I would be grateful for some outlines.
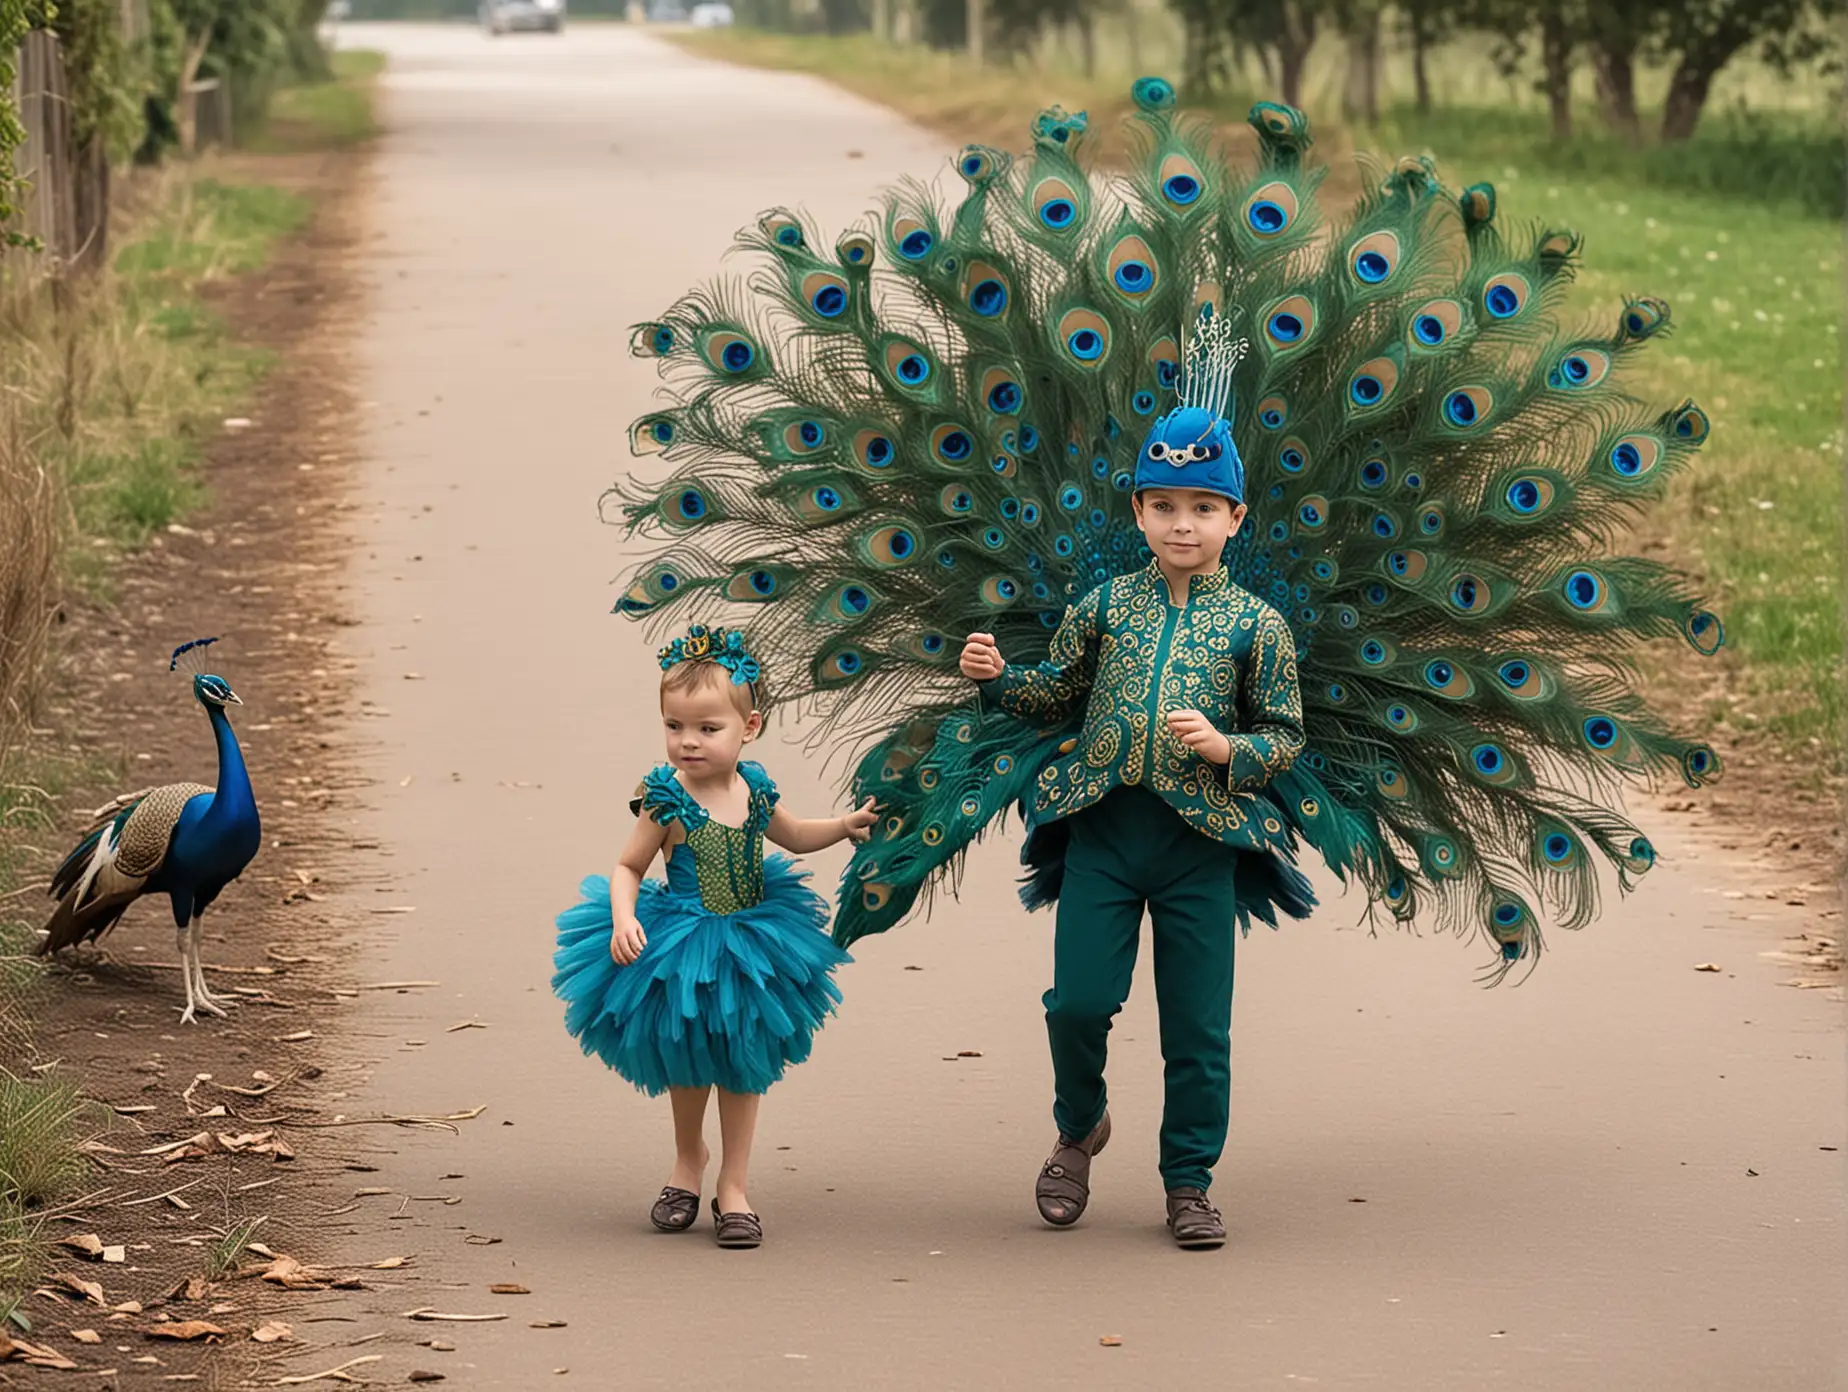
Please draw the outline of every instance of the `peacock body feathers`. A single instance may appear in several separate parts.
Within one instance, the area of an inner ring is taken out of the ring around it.
[[[854,773],[855,796],[877,796],[885,819],[848,869],[836,931],[843,942],[893,926],[1074,737],[980,709],[956,665],[964,634],[989,630],[1011,663],[1039,661],[1069,602],[1148,559],[1130,509],[1137,448],[1171,401],[1190,338],[1204,318],[1229,315],[1251,348],[1234,381],[1230,414],[1252,516],[1225,554],[1234,580],[1284,614],[1297,642],[1308,746],[1298,763],[1259,795],[1279,853],[1305,843],[1398,919],[1487,933],[1501,969],[1539,953],[1541,914],[1578,928],[1596,913],[1598,857],[1615,866],[1622,888],[1654,860],[1648,840],[1615,809],[1620,779],[1674,773],[1697,785],[1719,773],[1712,750],[1672,738],[1641,702],[1628,656],[1639,641],[1678,634],[1703,654],[1718,648],[1723,630],[1674,570],[1615,552],[1628,526],[1708,435],[1708,418],[1690,401],[1664,411],[1622,390],[1623,365],[1670,324],[1665,302],[1637,296],[1605,323],[1571,328],[1558,313],[1580,246],[1563,228],[1502,229],[1489,184],[1448,193],[1424,157],[1367,168],[1366,191],[1345,211],[1323,208],[1304,115],[1268,102],[1253,108],[1258,167],[1230,166],[1159,78],[1135,84],[1140,152],[1125,176],[1103,177],[1080,163],[1086,119],[1054,109],[1039,116],[1025,157],[970,145],[954,160],[967,192],[951,212],[918,183],[897,186],[874,223],[826,244],[800,215],[777,209],[739,236],[757,271],[697,289],[634,334],[634,351],[659,359],[671,401],[632,427],[632,447],[674,466],[664,481],[618,485],[621,521],[664,543],[627,583],[616,610],[639,620],[734,605],[779,694],[813,709],[827,739],[872,742]]]

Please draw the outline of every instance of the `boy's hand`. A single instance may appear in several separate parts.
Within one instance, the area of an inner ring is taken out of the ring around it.
[[[971,680],[984,681],[999,677],[1005,669],[1006,664],[1000,654],[993,635],[979,632],[968,635],[961,654],[959,666],[963,675]]]
[[[877,820],[874,798],[868,797],[860,807],[841,818],[845,838],[856,844],[862,843],[869,839],[871,829]]]
[[[613,920],[613,932],[611,942],[611,957],[619,965],[631,965],[639,956],[647,941],[646,935],[640,923],[632,917],[623,918],[619,917]]]
[[[1213,764],[1227,765],[1231,757],[1231,744],[1227,736],[1214,727],[1205,715],[1197,710],[1188,709],[1170,712],[1166,718],[1170,732],[1192,751]]]

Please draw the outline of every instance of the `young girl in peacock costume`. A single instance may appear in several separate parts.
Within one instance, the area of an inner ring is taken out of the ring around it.
[[[1556,227],[1503,232],[1489,184],[1446,193],[1428,157],[1363,165],[1363,191],[1341,215],[1322,210],[1302,113],[1267,102],[1253,108],[1257,169],[1230,168],[1155,77],[1133,89],[1142,152],[1122,178],[1097,177],[1077,162],[1086,118],[1044,111],[1025,160],[973,145],[955,158],[969,192],[946,219],[925,187],[901,184],[872,231],[850,230],[828,251],[798,215],[774,210],[739,238],[763,263],[751,279],[699,288],[636,333],[635,351],[660,358],[674,402],[635,423],[631,444],[678,464],[664,484],[619,486],[629,525],[669,539],[628,584],[617,611],[657,619],[691,596],[748,607],[752,647],[788,670],[823,739],[872,741],[852,779],[883,815],[844,877],[835,940],[886,931],[955,874],[968,847],[1015,803],[1026,817],[1029,908],[1082,877],[1089,907],[1104,815],[1126,846],[1219,882],[1217,916],[1164,972],[1160,865],[1119,865],[1126,902],[1156,901],[1157,982],[1196,961],[1208,979],[1161,992],[1170,1090],[1162,1156],[1175,1237],[1214,1246],[1224,1231],[1204,1193],[1223,1133],[1232,925],[1306,915],[1315,900],[1292,861],[1300,842],[1397,920],[1487,936],[1495,981],[1541,954],[1541,913],[1572,929],[1596,915],[1600,856],[1625,890],[1655,859],[1649,841],[1617,811],[1621,779],[1675,771],[1695,786],[1718,775],[1714,752],[1670,737],[1639,700],[1628,654],[1641,639],[1677,635],[1710,654],[1723,632],[1676,572],[1612,549],[1708,434],[1708,418],[1690,401],[1663,412],[1624,393],[1619,370],[1670,318],[1662,300],[1634,297],[1601,327],[1557,326],[1579,239]],[[1088,982],[1080,1021],[1056,1019],[1064,977],[1047,996],[1061,1137],[1035,1191],[1048,1222],[1072,1222],[1088,1199],[1089,1160],[1107,1136],[1100,1071],[1113,991]],[[1184,450],[1186,470],[1226,466],[1224,552],[1185,580],[1144,542],[1149,492]],[[1234,367],[1231,332],[1249,337],[1250,360]],[[997,678],[973,696],[963,674]],[[1199,616],[1231,629],[1199,638]],[[1254,515],[1233,529],[1235,499]]]
[[[668,761],[647,774],[630,805],[640,819],[611,877],[587,877],[579,904],[559,916],[553,989],[567,1003],[566,1026],[582,1046],[650,1096],[670,1093],[677,1145],[674,1168],[650,1214],[661,1231],[686,1231],[699,1217],[699,1187],[708,1159],[703,1126],[709,1097],[716,1087],[724,1151],[712,1209],[720,1247],[760,1246],[764,1230],[747,1197],[748,1167],[761,1096],[792,1065],[809,1057],[813,1035],[841,999],[831,973],[850,958],[827,937],[828,908],[788,856],[764,856],[765,839],[797,855],[866,836],[875,819],[870,803],[839,819],[799,820],[779,805],[778,789],[760,765],[740,758],[742,748],[761,731],[760,668],[738,633],[697,626],[661,651],[661,706]],[[665,858],[667,880],[644,879],[658,855]]]

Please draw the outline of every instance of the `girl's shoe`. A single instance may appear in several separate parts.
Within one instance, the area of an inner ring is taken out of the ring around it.
[[[672,1186],[665,1186],[651,1209],[650,1220],[656,1228],[665,1232],[681,1232],[690,1228],[698,1217],[699,1197],[696,1193]]]
[[[715,1239],[721,1248],[755,1248],[761,1245],[764,1235],[761,1221],[756,1213],[748,1212],[721,1213],[716,1196],[712,1201],[712,1210],[715,1221]]]
[[[1178,1187],[1167,1192],[1167,1222],[1175,1242],[1183,1249],[1211,1249],[1223,1246],[1227,1235],[1221,1214],[1209,1201],[1204,1191],[1196,1187]]]
[[[1090,1165],[1093,1157],[1102,1151],[1110,1138],[1111,1124],[1107,1111],[1092,1132],[1079,1141],[1061,1134],[1036,1183],[1035,1197],[1040,1217],[1050,1225],[1064,1227],[1076,1223],[1088,1206]]]

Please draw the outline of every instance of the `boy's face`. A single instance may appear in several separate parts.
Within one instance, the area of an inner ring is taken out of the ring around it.
[[[1217,568],[1225,544],[1238,530],[1246,515],[1246,506],[1217,493],[1187,489],[1144,489],[1134,500],[1135,517],[1151,549],[1166,568],[1177,571],[1207,573]]]

